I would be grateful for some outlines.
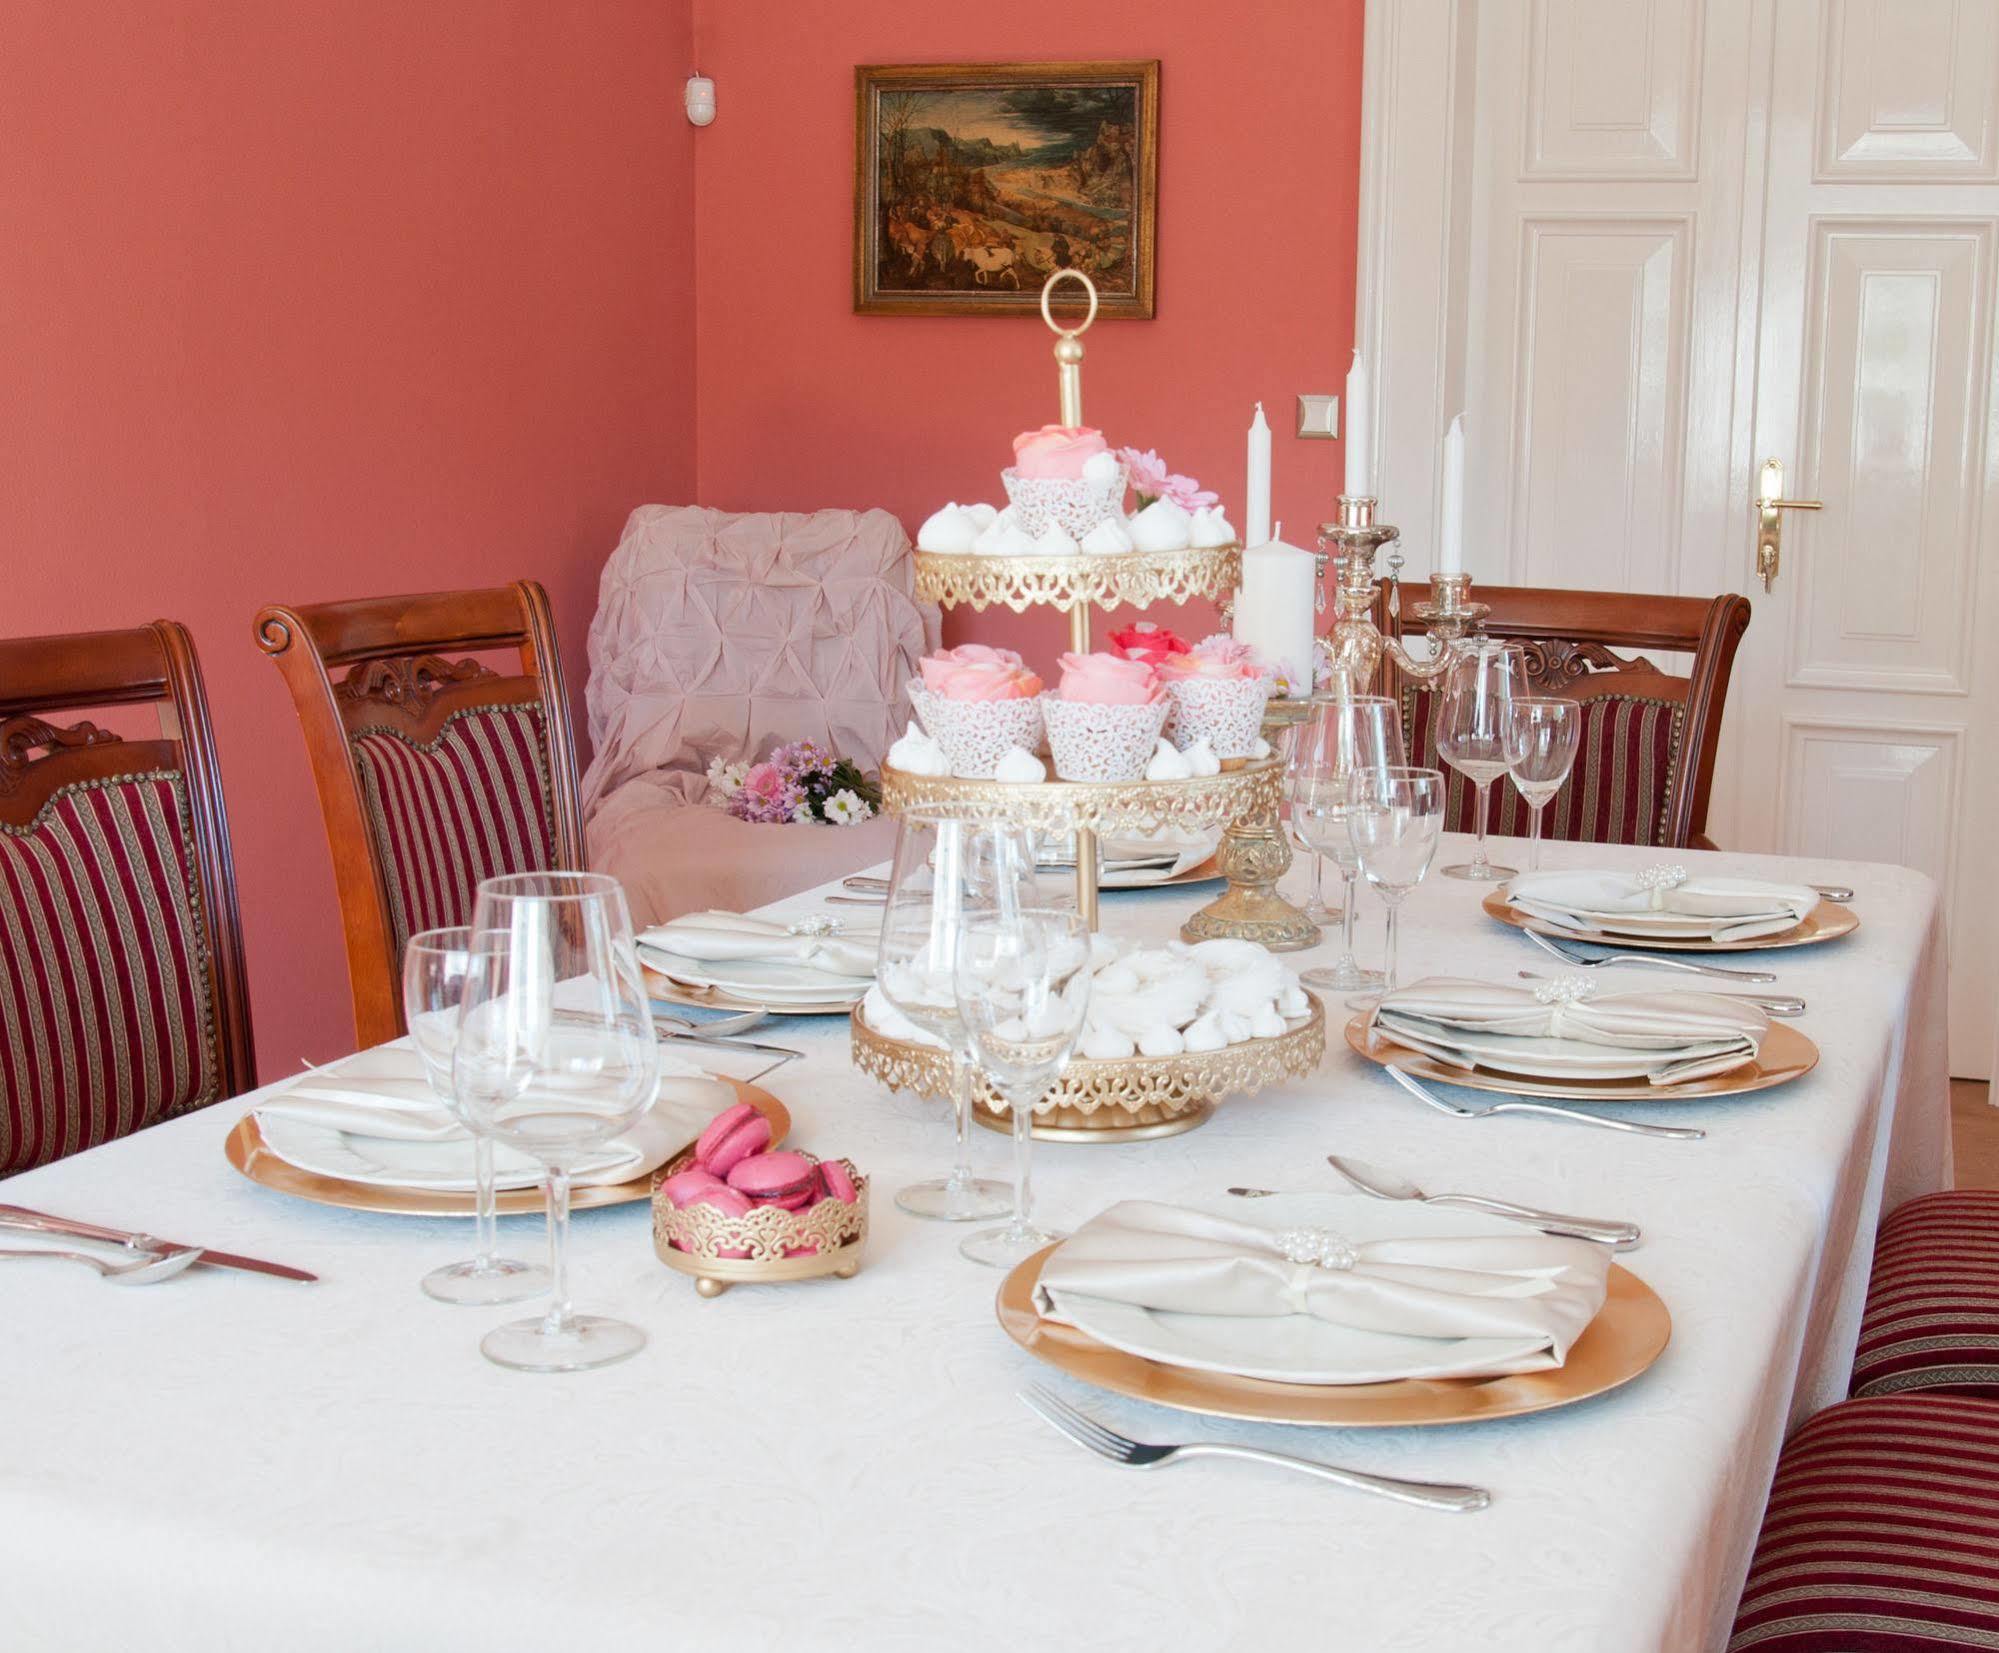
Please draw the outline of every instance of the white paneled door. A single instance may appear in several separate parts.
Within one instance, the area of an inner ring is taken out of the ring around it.
[[[1498,582],[1702,594],[1742,590],[1754,605],[1730,700],[1710,833],[1728,846],[1912,864],[1946,886],[1950,927],[1952,1070],[1990,1077],[1999,1026],[1999,883],[1986,870],[1999,812],[1999,0],[1404,0],[1369,7],[1361,336],[1390,386],[1408,376],[1418,389],[1383,407],[1383,502],[1391,519],[1429,521],[1434,485],[1427,426],[1464,404],[1471,429],[1467,521],[1486,525],[1466,551],[1474,576]],[[1427,337],[1396,309],[1395,263],[1431,261],[1442,273],[1408,288],[1444,294],[1446,317]],[[1757,568],[1763,494],[1823,505],[1768,514],[1777,566],[1767,594]],[[1447,138],[1421,141],[1426,114]]]

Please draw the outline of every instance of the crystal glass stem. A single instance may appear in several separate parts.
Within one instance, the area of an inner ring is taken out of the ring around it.
[[[1485,779],[1475,782],[1475,814],[1476,836],[1471,865],[1473,878],[1484,879],[1490,878],[1490,863],[1486,847],[1491,780]],[[1391,981],[1393,973],[1391,964]]]
[[[1358,866],[1342,869],[1343,908],[1342,929],[1342,955],[1338,968],[1342,970],[1359,968],[1354,949],[1355,913],[1358,872]]]
[[[545,1184],[547,1202],[551,1287],[549,1308],[542,1322],[542,1336],[553,1337],[568,1335],[576,1329],[570,1294],[567,1267],[571,1201],[570,1173],[566,1167],[550,1164]]]
[[[494,1148],[491,1138],[477,1134],[474,1138],[476,1200],[474,1270],[483,1273],[493,1268],[498,1248],[497,1213],[497,1197],[495,1184]]]
[[[1386,937],[1383,993],[1393,992],[1398,984],[1399,895],[1386,898]]]
[[[948,1182],[955,1189],[968,1188],[975,1179],[970,1163],[969,1138],[972,1121],[972,1075],[971,1064],[962,1051],[954,1050],[952,1054],[955,1118],[954,1159]]]
[[[1031,1204],[1032,1196],[1030,1176],[1032,1131],[1035,1103],[1039,1098],[1014,1092],[1009,1094],[1009,1110],[1011,1114],[1015,1180],[1015,1207],[1011,1227],[1022,1232],[1031,1227]]]
[[[1324,900],[1324,856],[1315,852],[1312,856],[1312,891],[1307,915],[1316,921],[1324,919],[1327,912]]]
[[[1540,863],[1542,816],[1545,802],[1530,802],[1529,871],[1538,871]]]

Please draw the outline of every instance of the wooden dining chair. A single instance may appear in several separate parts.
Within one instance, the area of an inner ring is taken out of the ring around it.
[[[539,583],[521,581],[499,588],[263,609],[254,622],[257,641],[281,669],[299,714],[324,818],[342,914],[357,1038],[364,1048],[405,1032],[400,965],[408,937],[427,928],[467,924],[479,882],[495,875],[584,866],[575,755],[549,601]],[[475,656],[505,651],[517,653],[518,671],[502,672]]]
[[[1705,828],[1728,683],[1736,653],[1750,618],[1750,603],[1740,594],[1701,598],[1520,587],[1479,587],[1475,596],[1490,606],[1484,634],[1524,645],[1529,680],[1536,693],[1569,697],[1583,704],[1581,735],[1572,776],[1548,806],[1542,822],[1546,838],[1670,848],[1711,847]],[[1411,764],[1441,767],[1437,734],[1442,694],[1411,682],[1402,686],[1405,741]],[[1490,832],[1521,837],[1528,831],[1529,810],[1516,790],[1502,780],[1493,786]],[[1463,776],[1448,771],[1446,826],[1469,831],[1474,822],[1474,788]],[[1673,675],[1644,658],[1615,654],[1617,648],[1691,655],[1687,676]],[[1405,599],[1398,629],[1419,634],[1428,629]]]
[[[225,806],[198,660],[186,628],[164,619],[139,629],[0,640],[0,1176],[40,1165],[244,1091],[256,1083],[247,981]],[[129,735],[63,714],[131,706],[156,708],[158,738]]]

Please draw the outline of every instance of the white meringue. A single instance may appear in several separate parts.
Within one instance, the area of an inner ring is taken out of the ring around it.
[[[1162,1023],[1149,1027],[1137,1041],[1138,1053],[1148,1057],[1166,1057],[1181,1054],[1185,1049],[1185,1041],[1178,1030]]]
[[[889,748],[885,760],[890,766],[909,774],[925,776],[946,776],[952,771],[950,761],[938,743],[911,722],[900,738]]]
[[[1093,971],[1100,970],[1115,962],[1123,950],[1123,945],[1113,938],[1100,932],[1092,932],[1090,936],[1090,966]]]
[[[1126,553],[1134,549],[1131,536],[1122,518],[1108,517],[1101,520],[1087,532],[1080,543],[1081,552],[1094,555],[1114,555]]]
[[[1277,1008],[1280,1014],[1288,1018],[1297,1018],[1309,1014],[1310,1002],[1304,990],[1295,979],[1290,980],[1277,1000]]]
[[[1183,1038],[1185,1050],[1190,1053],[1212,1052],[1225,1048],[1228,1042],[1219,1025],[1219,1019],[1212,1012],[1198,1018],[1184,1030]]]
[[[1186,757],[1162,737],[1144,771],[1144,778],[1149,781],[1165,781],[1187,779],[1195,773]]]
[[[1189,527],[1189,543],[1196,547],[1212,547],[1234,543],[1236,535],[1220,507],[1195,509]]]
[[[977,530],[982,531],[991,525],[1000,513],[999,508],[989,503],[969,503],[960,507],[961,511],[972,520]]]
[[[1038,556],[1075,556],[1079,549],[1077,542],[1058,522],[1051,520],[1040,535],[1033,540],[1033,549]]]
[[[1078,1048],[1085,1058],[1097,1060],[1120,1060],[1132,1056],[1136,1050],[1135,1042],[1122,1033],[1112,1028],[1092,1026],[1082,1035]]]
[[[965,510],[952,501],[926,519],[919,530],[916,543],[918,549],[940,553],[961,554],[971,551],[979,532],[979,526]]]
[[[1130,520],[1128,527],[1135,549],[1152,552],[1183,550],[1189,546],[1192,519],[1188,512],[1170,499],[1161,498],[1155,500]]]
[[[1003,512],[985,529],[978,533],[972,547],[977,554],[996,556],[1031,555],[1035,553],[1035,542],[1016,523],[1008,521]]]
[[[1103,451],[1090,456],[1083,464],[1081,474],[1083,480],[1095,486],[1108,487],[1116,482],[1120,473],[1121,461],[1111,452]]]
[[[869,988],[862,1003],[862,1018],[869,1027],[889,1038],[934,1047],[941,1047],[945,1041],[923,1029],[893,1006],[877,983]]]
[[[1265,760],[1272,756],[1274,749],[1269,741],[1259,737],[1252,749],[1252,757],[1257,760]]]
[[[1092,980],[1092,990],[1094,994],[1129,994],[1138,991],[1140,984],[1139,975],[1128,961],[1120,961],[1100,970]]]
[[[1045,781],[1047,772],[1046,767],[1039,758],[1021,747],[1013,746],[995,764],[992,779],[1003,783],[1030,784]]]
[[[1216,1017],[1217,1025],[1229,1044],[1245,1042],[1251,1037],[1251,1022],[1249,1018],[1233,1012],[1223,1012]]]
[[[1192,776],[1201,777],[1216,775],[1220,772],[1220,761],[1208,739],[1204,737],[1187,748],[1180,754]]]
[[[1250,1026],[1251,1037],[1259,1039],[1279,1037],[1286,1031],[1285,1022],[1271,1003],[1264,1003],[1252,1016]]]

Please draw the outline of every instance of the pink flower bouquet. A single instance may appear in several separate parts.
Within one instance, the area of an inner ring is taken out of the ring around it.
[[[737,819],[760,824],[781,824],[795,821],[848,826],[871,818],[880,806],[880,791],[875,782],[848,760],[838,759],[809,739],[776,748],[767,759],[741,770],[734,764],[710,765],[709,777],[728,812]]]

